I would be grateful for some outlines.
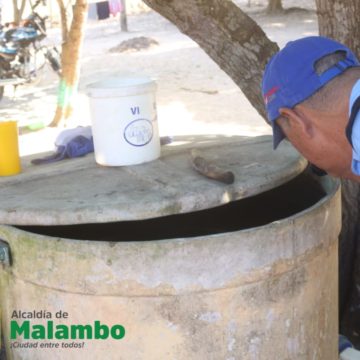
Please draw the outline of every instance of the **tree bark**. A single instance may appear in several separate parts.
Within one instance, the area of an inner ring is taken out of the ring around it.
[[[20,7],[19,14],[20,12],[20,21],[22,17],[25,9],[26,4],[26,0],[22,0]]]
[[[316,0],[317,11],[319,27],[319,33],[326,36],[337,40],[345,44],[356,53],[359,58],[360,56],[360,24],[359,20],[360,8],[360,0]]]
[[[65,120],[71,116],[73,109],[73,102],[77,93],[80,70],[80,56],[82,45],[86,20],[87,8],[87,0],[77,0],[74,7],[73,18],[67,40],[62,46],[62,54],[61,59],[62,71],[58,93],[58,102],[54,118],[50,126],[58,126],[61,121]]]
[[[126,0],[120,0],[121,7],[120,18],[120,27],[122,32],[128,32],[127,16],[126,5]]]
[[[180,1],[158,0],[143,0],[146,4],[175,24],[181,31],[193,39],[232,79],[241,89],[260,115],[266,118],[264,105],[261,93],[261,83],[263,70],[270,56],[278,50],[277,44],[270,41],[260,27],[238,7],[232,1],[216,0],[186,0]]]
[[[60,13],[61,23],[62,38],[62,42],[64,43],[67,41],[68,37],[68,31],[69,33],[68,24],[68,20],[66,8],[63,0],[57,0],[58,5]]]
[[[18,25],[19,25],[20,22],[22,18],[23,13],[25,8],[26,2],[26,0],[21,0],[20,8],[18,5],[18,0],[13,0],[13,11],[14,23]]]
[[[282,2],[282,0],[268,0],[267,13],[274,13],[283,11]]]
[[[342,181],[342,188],[343,210],[343,226],[339,244],[340,272],[340,290],[341,330],[347,336],[360,348],[360,334],[359,330],[360,318],[360,228],[359,224],[360,214],[360,203],[359,199],[360,195],[360,184],[354,183],[350,181]],[[360,0],[316,0],[319,29],[320,34],[334,39],[346,45],[360,58],[360,23],[358,19],[360,12]]]

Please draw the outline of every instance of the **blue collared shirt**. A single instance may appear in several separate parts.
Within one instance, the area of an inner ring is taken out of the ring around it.
[[[351,138],[353,147],[352,156],[352,172],[357,175],[360,175],[360,111],[359,111],[354,121],[352,129]],[[352,106],[356,100],[360,95],[360,78],[355,84],[352,89],[349,102],[349,117],[350,115]]]

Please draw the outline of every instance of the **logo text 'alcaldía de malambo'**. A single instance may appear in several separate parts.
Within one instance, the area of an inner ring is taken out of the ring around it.
[[[70,324],[72,325],[60,324],[54,322],[52,313],[45,310],[39,311],[26,312],[18,310],[13,310],[10,323],[10,339],[13,340],[20,338],[28,340],[48,340],[55,339],[60,340],[93,339],[105,340],[106,339],[112,339],[119,340],[124,338],[125,334],[125,327],[119,324],[109,326],[100,322],[102,321],[96,320],[89,324]],[[61,311],[56,312],[54,317],[58,319],[64,319],[68,318],[68,313]],[[46,322],[42,324],[34,324],[33,319],[46,319]]]

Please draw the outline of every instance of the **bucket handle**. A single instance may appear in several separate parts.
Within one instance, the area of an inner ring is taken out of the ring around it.
[[[9,267],[13,264],[12,263],[10,248],[9,244],[5,241],[1,239],[0,240],[0,263],[4,269],[5,268]]]

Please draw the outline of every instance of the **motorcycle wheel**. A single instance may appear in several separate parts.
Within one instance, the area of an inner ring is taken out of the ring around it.
[[[51,47],[53,48],[49,48],[46,53],[45,56],[49,63],[53,71],[57,73],[59,76],[61,73],[61,68],[60,53],[56,47]]]

